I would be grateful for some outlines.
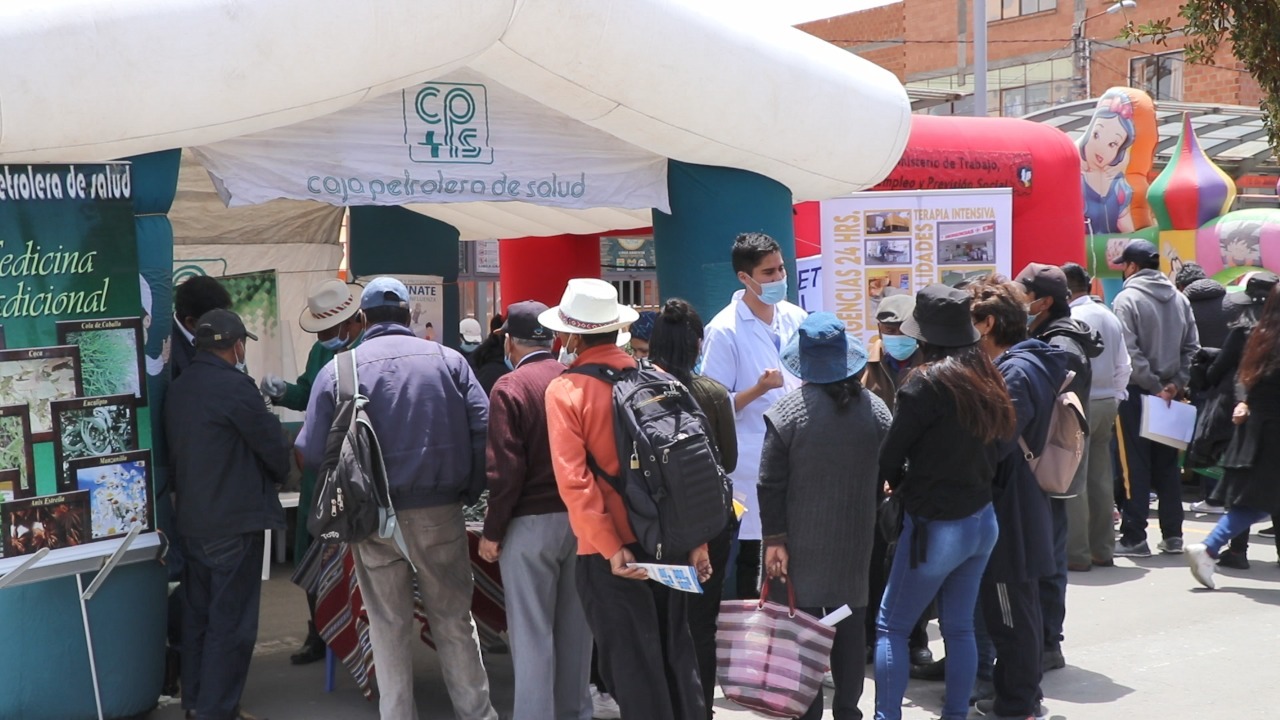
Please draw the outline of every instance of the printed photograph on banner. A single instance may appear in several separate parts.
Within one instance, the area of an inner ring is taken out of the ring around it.
[[[950,267],[940,270],[939,282],[948,286],[955,287],[963,283],[970,283],[978,281],[997,271],[993,265],[980,267]]]
[[[89,396],[128,394],[134,397],[137,405],[145,405],[146,396],[146,371],[143,346],[143,325],[140,317],[95,320],[60,321],[56,323],[57,340],[60,345],[74,345],[80,348],[83,394]]]
[[[938,263],[946,265],[985,263],[997,263],[996,242],[996,222],[939,222],[937,235],[938,245]]]
[[[907,209],[900,210],[889,210],[868,212],[864,217],[866,235],[911,234],[911,212]]]
[[[54,550],[83,544],[91,541],[91,528],[88,492],[81,491],[14,500],[0,505],[0,532],[3,536],[4,546],[3,557],[14,557],[33,553],[44,548]]]
[[[34,453],[28,405],[23,404],[0,407],[0,501],[29,497],[35,495]]]
[[[284,367],[283,352],[284,343],[279,308],[278,278],[275,269],[223,276],[218,279],[231,296],[233,311],[239,315],[247,330],[255,334],[260,340],[246,343],[246,363],[250,374],[254,377],[260,377],[266,373],[281,373]]]
[[[33,442],[46,442],[53,439],[53,423],[50,405],[52,401],[82,396],[79,348],[73,345],[0,351],[0,406],[26,404],[29,413]]]
[[[69,468],[71,460],[89,457],[115,454],[138,449],[138,418],[130,394],[102,397],[78,398],[51,402],[54,432],[54,459],[58,474],[57,487],[59,491],[75,490],[75,480]]]
[[[867,265],[903,265],[912,263],[911,238],[894,239],[882,238],[880,239],[866,240],[865,255]]]
[[[70,463],[70,471],[75,481],[75,489],[88,492],[90,501],[91,535],[94,540],[114,538],[127,534],[136,526],[148,530],[153,529],[152,511],[153,501],[150,478],[150,451],[137,451],[116,455],[78,459]]]
[[[886,292],[893,295],[895,290],[905,293],[912,293],[910,276],[911,272],[909,268],[899,268],[895,269],[867,269],[867,294],[868,318],[874,319],[880,302],[886,296]]]

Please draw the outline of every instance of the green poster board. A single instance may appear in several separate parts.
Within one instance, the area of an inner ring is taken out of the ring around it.
[[[0,165],[0,323],[5,349],[0,352],[0,397],[9,405],[16,396],[26,399],[31,410],[36,495],[55,493],[54,441],[48,415],[50,402],[80,395],[87,387],[117,387],[118,383],[104,385],[103,373],[118,373],[117,381],[143,385],[141,349],[129,352],[130,339],[140,335],[138,346],[146,342],[151,317],[144,317],[131,192],[131,170],[127,163],[79,165]],[[138,411],[138,443],[143,449],[151,446],[151,413]],[[86,324],[69,333],[67,321],[114,320],[99,327]],[[146,393],[138,390],[137,407],[146,407]],[[86,345],[83,363],[77,343]]]

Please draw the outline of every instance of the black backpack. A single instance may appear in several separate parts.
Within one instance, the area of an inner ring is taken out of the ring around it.
[[[682,555],[718,536],[729,523],[732,499],[729,479],[721,465],[718,451],[707,433],[708,421],[688,389],[674,377],[657,369],[645,359],[637,367],[620,370],[593,363],[574,368],[569,372],[591,376],[613,385],[614,419],[621,476],[607,475],[589,453],[587,459],[590,470],[617,490],[627,507],[629,522],[640,546],[658,560],[678,558],[677,565],[684,562]]]
[[[356,542],[367,539],[375,533],[384,538],[392,537],[407,559],[407,553],[391,502],[384,461],[379,443],[365,410],[369,400],[359,392],[355,349],[335,356],[335,414],[326,442],[325,457],[319,469],[314,501],[307,522],[308,531],[321,543],[334,544]]]

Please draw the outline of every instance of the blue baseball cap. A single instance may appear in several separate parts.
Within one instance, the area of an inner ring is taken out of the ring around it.
[[[377,277],[366,285],[361,296],[360,308],[364,310],[381,307],[394,307],[409,308],[409,294],[407,288],[400,280],[390,277]]]

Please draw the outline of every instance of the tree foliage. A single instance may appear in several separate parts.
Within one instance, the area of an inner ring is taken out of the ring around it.
[[[1258,82],[1263,92],[1262,109],[1271,147],[1280,155],[1280,0],[1187,0],[1180,7],[1177,19],[1165,18],[1138,24],[1130,22],[1122,32],[1122,37],[1134,41],[1154,42],[1163,46],[1171,35],[1180,32],[1187,36],[1186,61],[1194,63],[1213,64],[1215,55],[1224,42],[1230,42],[1232,53]]]

